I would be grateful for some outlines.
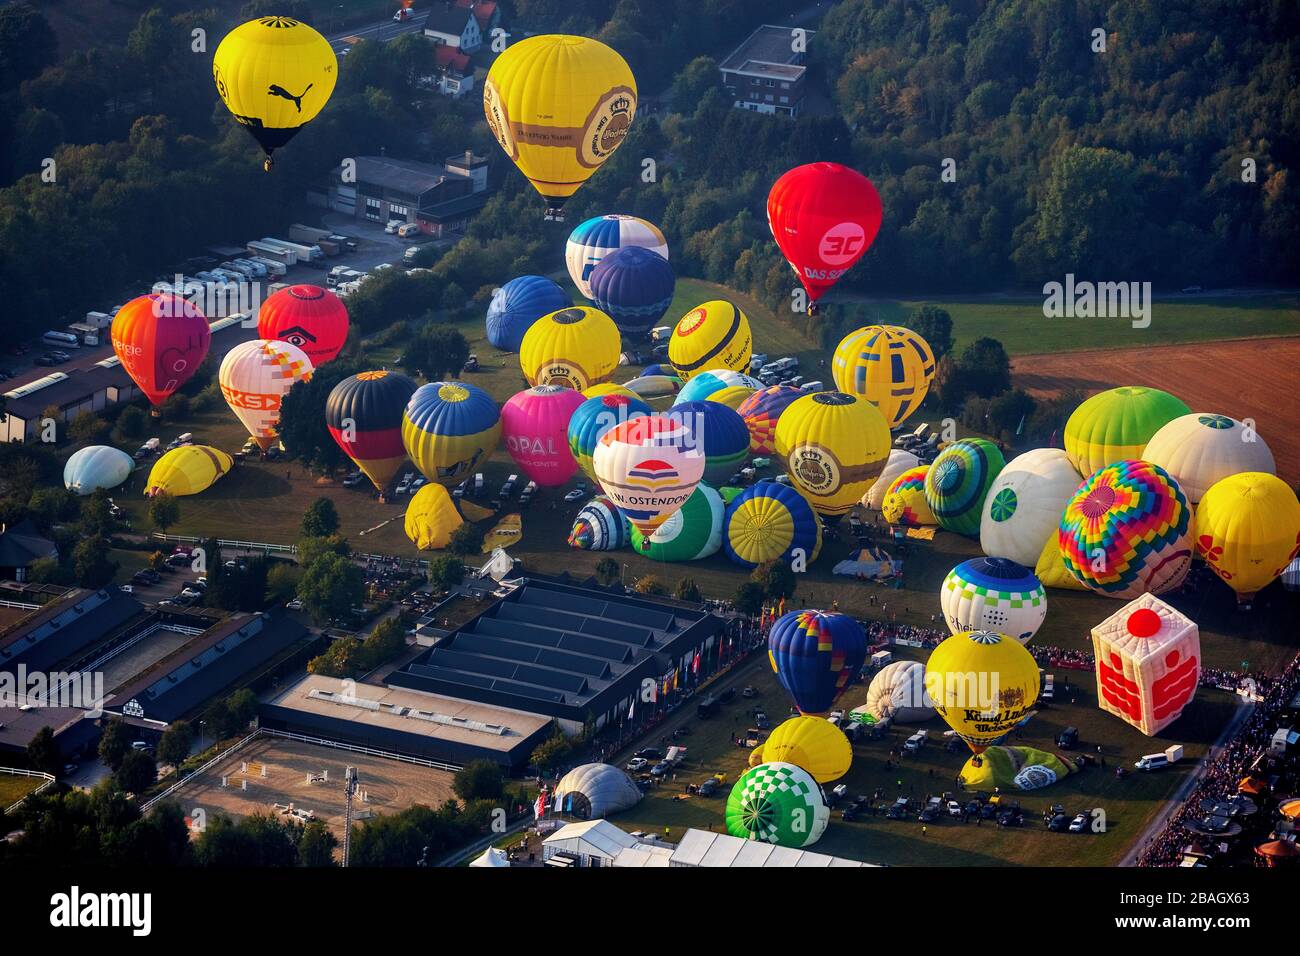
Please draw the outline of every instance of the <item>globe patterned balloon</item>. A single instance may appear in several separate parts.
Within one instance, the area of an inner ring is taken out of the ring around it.
[[[939,525],[946,530],[965,535],[978,535],[985,497],[1005,462],[1002,454],[993,443],[983,439],[962,439],[949,446],[934,461],[926,478],[925,498]]]
[[[977,630],[991,630],[1014,638],[1024,645],[1030,640],[1044,621],[1047,610],[1047,600],[1044,586],[1030,569],[1008,559],[981,557],[962,562],[949,572],[941,586],[940,601],[945,620],[952,633]]]
[[[1064,566],[1078,581],[1097,593],[1128,600],[1145,593],[1159,594],[1179,586],[1189,570],[1192,554],[1192,511],[1178,483],[1162,468],[1149,462],[1125,459],[1099,469],[1086,480],[1066,506],[1058,531],[1058,543]]]
[[[748,770],[738,779],[727,800],[725,815],[727,830],[733,836],[793,848],[808,846],[816,842],[824,832],[829,820],[829,813],[820,788],[812,776],[804,770],[792,764],[780,762],[762,763]]]
[[[808,394],[801,389],[785,385],[777,385],[756,391],[743,401],[737,410],[744,420],[750,432],[751,438],[750,450],[753,455],[772,455],[775,451],[775,433],[778,420],[781,414],[792,402]]]

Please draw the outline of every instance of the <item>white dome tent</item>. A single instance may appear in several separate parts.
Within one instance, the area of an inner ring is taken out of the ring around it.
[[[639,802],[642,796],[641,790],[625,772],[612,765],[600,763],[588,763],[573,769],[560,780],[555,789],[552,804],[555,812],[590,820],[602,818],[629,808]]]

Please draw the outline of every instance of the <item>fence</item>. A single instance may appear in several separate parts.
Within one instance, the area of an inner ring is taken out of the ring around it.
[[[297,545],[289,545],[230,539],[218,539],[218,543],[222,548],[271,554],[297,555]],[[426,559],[410,558],[380,553],[354,552],[350,554],[352,560],[394,565],[403,568],[427,570],[429,563]],[[151,537],[164,542],[180,544],[199,544],[205,539],[195,536],[177,535],[154,532]]]
[[[6,774],[14,776],[35,777],[42,778],[43,782],[22,797],[6,809],[6,813],[14,813],[25,800],[34,795],[39,795],[55,783],[55,777],[47,773],[25,769],[0,767],[0,774]]]
[[[0,600],[0,607],[4,607],[23,610],[34,610],[39,609],[42,605],[6,600]]]

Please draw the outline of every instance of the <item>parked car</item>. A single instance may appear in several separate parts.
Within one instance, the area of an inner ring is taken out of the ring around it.
[[[361,484],[364,480],[364,476],[360,471],[349,474],[342,481],[343,487],[355,487]]]
[[[629,761],[624,768],[629,772],[634,773],[642,770],[649,765],[649,760],[638,756]]]
[[[1052,832],[1066,832],[1071,824],[1070,817],[1063,813],[1055,813],[1046,822],[1047,829]]]
[[[717,780],[713,778],[709,778],[699,785],[697,792],[700,796],[706,797],[710,797],[714,795],[718,792],[720,785]]]
[[[411,486],[414,481],[416,476],[413,472],[407,472],[395,488],[395,494],[402,495],[406,494],[411,490]]]
[[[119,590],[124,593],[129,594],[134,594],[134,589],[133,585],[129,584],[124,584],[120,586]]]
[[[564,496],[564,502],[573,502],[579,500],[585,496],[586,492],[582,489],[573,489]]]
[[[295,598],[286,603],[286,608],[290,610],[303,610],[303,602],[299,599]]]
[[[1090,827],[1090,815],[1085,812],[1079,812],[1071,821],[1068,828],[1070,833],[1087,833]]]
[[[384,230],[386,234],[395,235],[400,227],[405,224],[404,220],[392,219],[387,222]]]
[[[662,759],[664,755],[662,749],[655,747],[647,747],[639,750],[634,754],[634,757],[649,760],[655,760]]]
[[[905,818],[909,809],[909,799],[905,797],[899,797],[889,808],[886,813],[887,819],[899,820]]]

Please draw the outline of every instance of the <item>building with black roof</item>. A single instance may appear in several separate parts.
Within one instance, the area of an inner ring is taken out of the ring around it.
[[[131,596],[115,589],[95,591],[75,590],[60,600],[50,603],[0,633],[0,671],[16,672],[20,665],[30,672],[63,669],[92,648],[104,644],[119,629],[146,615],[144,607]]]
[[[587,723],[598,729],[626,713],[646,680],[661,682],[675,671],[689,673],[694,656],[711,651],[725,622],[695,605],[657,601],[611,589],[531,577],[460,628],[438,638],[435,645],[387,678],[388,685],[553,717],[567,732],[576,733]]]
[[[44,558],[58,559],[58,552],[54,543],[40,534],[30,520],[25,520],[13,526],[0,528],[0,579],[25,582],[31,565]]]

